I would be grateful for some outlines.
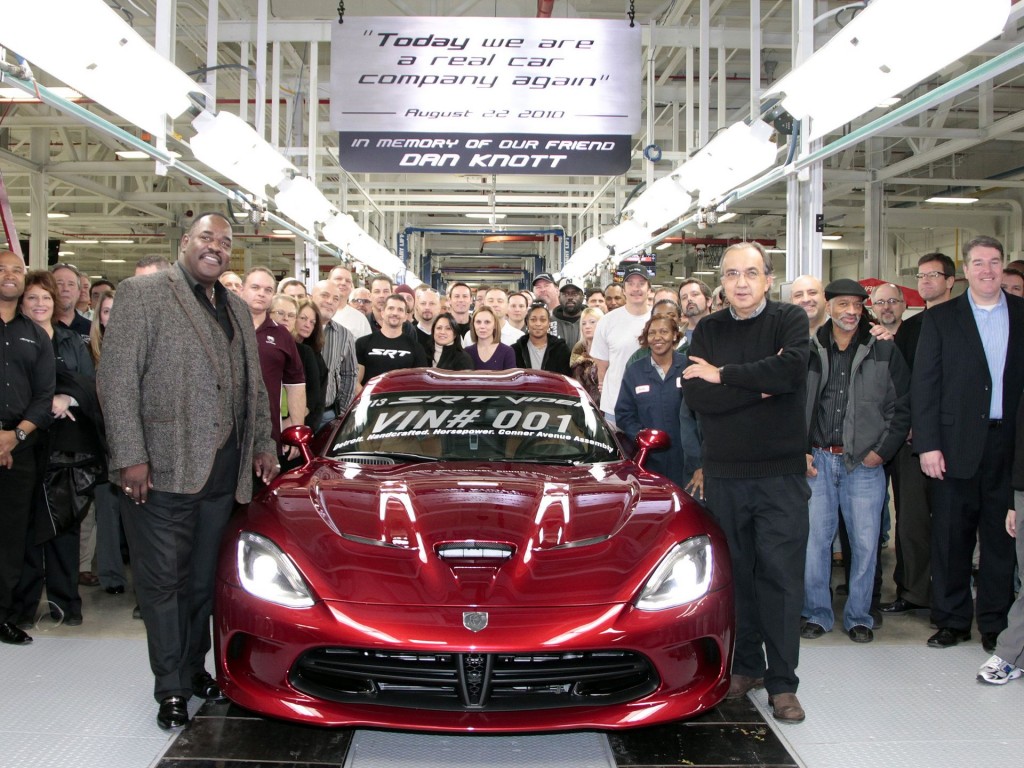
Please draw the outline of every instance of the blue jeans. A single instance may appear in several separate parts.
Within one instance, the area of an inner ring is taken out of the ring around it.
[[[870,609],[880,525],[880,510],[885,494],[885,479],[883,466],[869,468],[859,465],[847,472],[843,457],[815,448],[812,460],[818,476],[808,479],[812,494],[809,504],[809,532],[805,571],[804,617],[830,631],[834,623],[830,585],[832,571],[831,552],[841,510],[850,539],[852,563],[850,572],[849,593],[844,612],[843,625],[846,631],[857,625],[873,627]]]

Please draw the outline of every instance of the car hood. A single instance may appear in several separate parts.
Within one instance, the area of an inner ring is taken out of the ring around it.
[[[287,480],[250,508],[250,518],[290,554],[320,598],[355,602],[424,605],[553,605],[607,603],[629,601],[673,543],[708,530],[708,522],[695,503],[662,478],[644,473],[628,462],[582,467],[524,467],[520,464],[447,462],[381,467],[322,462]]]

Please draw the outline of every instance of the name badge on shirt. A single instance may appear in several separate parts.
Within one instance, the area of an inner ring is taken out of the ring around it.
[[[644,394],[650,392],[650,385],[638,385],[635,389],[635,394]]]
[[[681,385],[682,380],[681,376],[676,378],[676,386],[681,389],[682,383]]]

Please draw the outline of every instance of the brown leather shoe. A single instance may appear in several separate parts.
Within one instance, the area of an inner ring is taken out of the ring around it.
[[[764,684],[763,678],[756,678],[749,676],[734,674],[731,679],[729,690],[725,699],[738,699],[744,697],[751,690],[762,688]]]
[[[773,717],[778,721],[786,723],[799,723],[805,720],[805,713],[797,698],[796,693],[780,693],[773,696],[769,696],[768,703],[773,709]]]

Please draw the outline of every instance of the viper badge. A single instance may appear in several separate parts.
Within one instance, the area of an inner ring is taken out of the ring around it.
[[[486,628],[488,621],[488,612],[463,612],[463,625],[471,631],[478,632]]]

